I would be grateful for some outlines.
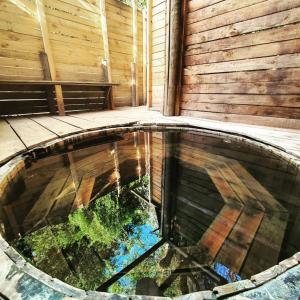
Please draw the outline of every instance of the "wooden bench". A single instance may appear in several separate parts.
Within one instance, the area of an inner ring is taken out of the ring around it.
[[[103,82],[81,82],[59,81],[0,81],[0,116],[15,115],[49,114],[57,114],[59,110],[58,107],[58,100],[60,101],[60,105],[63,105],[65,112],[70,113],[94,110],[113,109],[112,87],[118,84],[113,83]],[[61,87],[62,95],[56,95],[56,88],[57,86]]]

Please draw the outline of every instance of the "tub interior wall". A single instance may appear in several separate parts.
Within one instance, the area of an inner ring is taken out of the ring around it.
[[[221,138],[213,134],[190,132],[148,132],[139,131],[132,133],[125,133],[117,140],[66,153],[62,155],[55,155],[32,162],[30,166],[19,171],[12,184],[8,185],[1,198],[0,216],[2,221],[1,231],[8,241],[12,241],[27,233],[49,225],[60,224],[67,221],[69,212],[91,205],[91,201],[114,191],[137,180],[149,175],[148,192],[153,206],[162,207],[167,204],[168,212],[164,215],[156,211],[156,216],[161,224],[160,231],[168,231],[168,225],[172,227],[172,242],[184,249],[194,258],[200,258],[205,265],[229,266],[234,280],[243,279],[272,266],[299,251],[299,217],[300,213],[299,194],[299,174],[290,164],[277,156],[245,143],[237,143],[230,138]],[[169,272],[181,257],[165,246],[154,256],[164,272]],[[179,293],[198,290],[185,276],[179,274],[173,284],[172,275],[166,282],[170,284],[169,288],[158,280],[169,294],[171,286]],[[55,276],[63,280],[73,268],[64,257],[64,250],[62,249],[53,266]],[[82,262],[91,269],[98,262],[99,254],[83,247],[81,256],[72,261],[79,266]],[[206,275],[202,275],[198,278],[202,289],[211,288],[223,282],[224,278],[217,276],[217,281],[213,281]],[[225,219],[238,225],[230,230],[224,225],[218,227]],[[129,274],[129,278],[137,276],[139,270],[135,268]],[[86,278],[95,278],[100,274],[93,270]],[[184,284],[181,292],[178,288],[183,279]],[[216,236],[214,231],[217,227],[220,231]],[[52,269],[50,261],[45,267]],[[167,169],[172,164],[172,173]],[[166,262],[170,256],[170,266]],[[264,203],[263,209],[259,203]]]

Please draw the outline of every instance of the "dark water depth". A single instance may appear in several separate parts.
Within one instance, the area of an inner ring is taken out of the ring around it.
[[[266,154],[245,144],[239,144],[230,139],[197,132],[139,132],[110,137],[106,142],[60,155],[50,156],[33,162],[19,174],[0,200],[0,232],[29,262],[50,275],[79,288],[125,294],[139,294],[175,296],[212,288],[219,285],[247,278],[275,264],[300,250],[300,177],[288,164],[272,154]]]

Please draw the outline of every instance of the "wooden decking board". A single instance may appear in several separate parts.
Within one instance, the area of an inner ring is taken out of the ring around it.
[[[138,118],[128,118],[112,116],[110,117],[102,117],[100,118],[96,116],[87,115],[83,116],[74,115],[71,117],[77,118],[81,121],[88,121],[92,122],[98,127],[104,127],[120,125],[128,125],[133,123],[134,122],[138,121]]]
[[[86,120],[78,118],[76,118],[72,116],[54,116],[52,117],[67,124],[81,128],[82,130],[86,130],[95,129],[98,127],[96,123]]]
[[[9,123],[15,131],[27,148],[33,147],[46,141],[48,141],[57,138],[57,135],[48,130],[32,120],[31,120],[27,118],[11,118],[7,119]]]
[[[76,114],[76,118],[74,116],[58,117],[51,117],[74,127],[77,127],[83,130],[88,130],[102,126],[94,122],[97,121],[103,125],[101,119],[111,118],[112,125],[120,123],[119,117],[122,118],[138,120],[142,121],[146,119],[151,122],[157,121],[161,123],[167,123],[171,121],[178,122],[184,122],[207,129],[220,130],[245,135],[255,139],[270,143],[275,146],[279,147],[287,152],[300,158],[300,131],[293,129],[285,129],[245,124],[240,124],[188,117],[181,116],[168,118],[162,117],[159,112],[149,111],[142,107],[134,108],[128,106],[123,108],[118,108],[113,111],[104,111]],[[0,163],[2,163],[18,153],[26,150],[24,146],[30,147],[37,145],[55,137],[54,133],[45,129],[37,123],[33,126],[23,126],[19,123],[28,122],[25,117],[16,119],[22,121],[12,121],[14,124],[13,130],[5,125],[3,120],[0,125]],[[51,126],[45,123],[45,126],[51,130]],[[22,131],[20,137],[18,142],[18,135],[20,130]],[[91,120],[84,120],[89,117]],[[34,121],[30,120],[32,125]]]
[[[4,120],[0,120],[0,164],[2,163],[11,157],[25,150],[26,150],[26,148],[24,144],[19,138],[8,123]]]
[[[77,127],[78,126],[71,125],[55,118],[47,116],[41,116],[37,117],[32,117],[31,119],[39,124],[45,128],[47,128],[60,137],[61,137],[74,133],[81,131],[81,128]]]

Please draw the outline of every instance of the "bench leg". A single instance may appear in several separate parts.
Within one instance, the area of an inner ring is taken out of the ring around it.
[[[107,89],[107,97],[106,95],[107,107],[108,109],[112,110],[114,109],[113,96],[113,91],[112,86],[109,86]]]

